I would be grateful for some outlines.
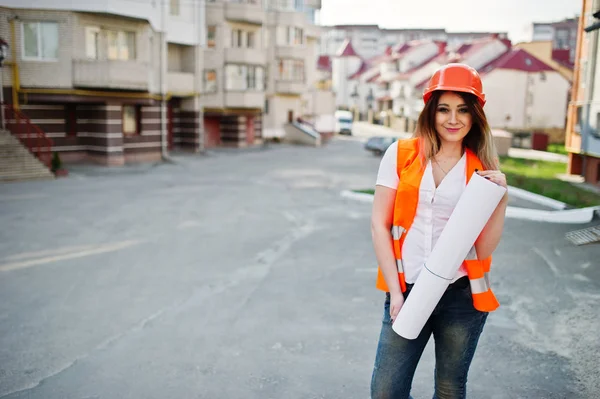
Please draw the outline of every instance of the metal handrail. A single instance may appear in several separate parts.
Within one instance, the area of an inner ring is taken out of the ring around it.
[[[29,118],[9,104],[3,104],[2,109],[4,115],[6,127],[9,132],[20,140],[29,150],[35,156],[47,167],[51,169],[52,153],[52,142],[37,125],[33,124]]]

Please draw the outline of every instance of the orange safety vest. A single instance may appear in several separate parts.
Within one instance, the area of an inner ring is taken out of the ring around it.
[[[400,179],[396,194],[394,210],[392,231],[394,252],[397,264],[399,281],[402,292],[406,292],[406,284],[402,261],[402,248],[406,234],[412,225],[417,209],[420,185],[424,171],[419,153],[419,142],[417,138],[398,141],[397,172]],[[490,287],[489,274],[492,257],[478,261],[475,249],[473,246],[464,262],[470,283],[474,307],[478,310],[484,312],[490,312],[498,308],[499,304]],[[466,149],[466,176],[467,184],[475,169],[484,170],[480,161],[472,151]],[[382,272],[378,267],[376,287],[385,292],[389,291]]]

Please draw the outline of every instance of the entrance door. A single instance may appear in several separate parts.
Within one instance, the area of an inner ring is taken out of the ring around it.
[[[293,110],[288,110],[288,123],[292,123],[294,119],[294,115]]]

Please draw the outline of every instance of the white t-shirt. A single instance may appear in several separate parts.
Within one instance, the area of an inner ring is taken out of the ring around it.
[[[459,161],[448,173],[436,189],[430,160],[427,165],[419,189],[419,197],[416,214],[412,226],[406,234],[402,249],[403,264],[406,282],[412,285],[416,280],[431,252],[442,232],[466,185],[466,156],[464,153]],[[397,189],[399,181],[397,170],[397,150],[398,146],[397,142],[389,146],[382,159],[379,168],[376,184],[391,188]],[[454,277],[453,282],[459,278],[467,275],[466,270],[462,264]]]

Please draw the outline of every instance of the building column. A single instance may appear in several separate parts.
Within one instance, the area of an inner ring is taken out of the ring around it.
[[[247,146],[246,139],[246,128],[247,118],[243,115],[223,115],[220,121],[221,141],[224,146],[243,147]]]
[[[97,163],[109,166],[119,166],[125,163],[123,147],[122,118],[122,107],[119,105],[83,105],[77,107],[77,117],[78,135],[80,138],[80,144],[86,148],[88,159]]]
[[[181,100],[181,107],[178,113],[178,123],[177,125],[179,129],[179,146],[182,150],[194,152],[198,152],[203,151],[204,143],[202,143],[203,135],[203,122],[202,111],[199,102],[197,98],[191,98]]]

